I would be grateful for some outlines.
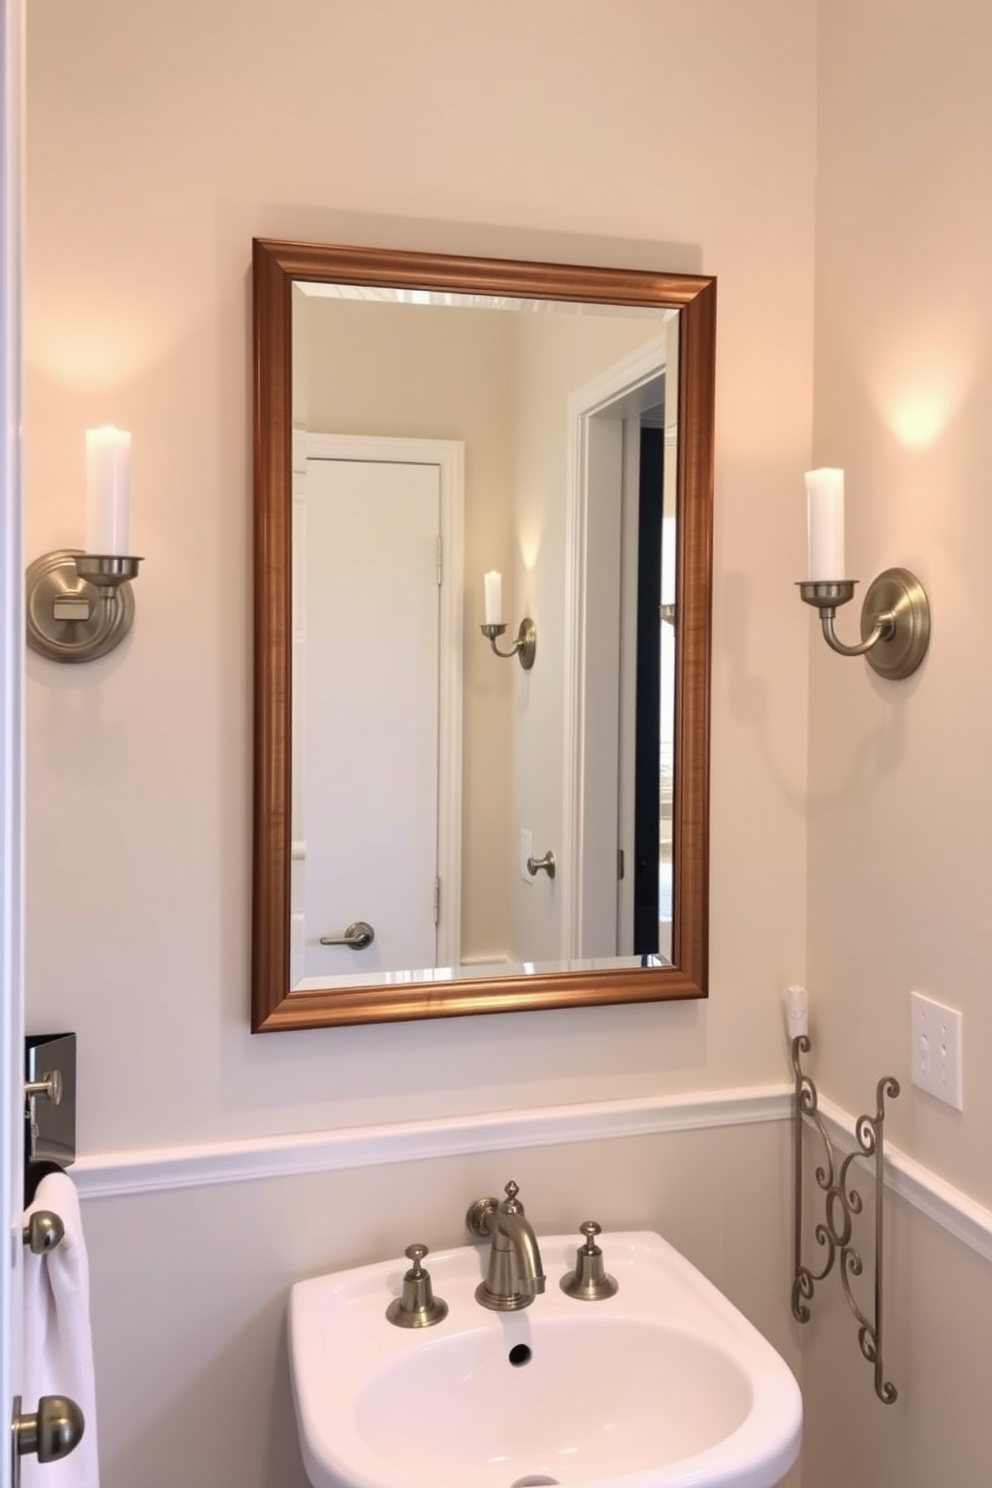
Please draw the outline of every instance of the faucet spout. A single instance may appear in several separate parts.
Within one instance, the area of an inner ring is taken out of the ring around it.
[[[494,1199],[480,1200],[469,1209],[468,1226],[477,1235],[491,1238],[492,1242],[486,1278],[476,1290],[477,1301],[488,1309],[502,1311],[518,1310],[530,1304],[535,1296],[544,1292],[546,1283],[538,1242],[532,1226],[525,1216],[523,1205],[517,1200],[518,1185],[511,1182],[506,1185],[506,1197],[500,1204]]]
[[[546,1279],[536,1236],[521,1207],[519,1213],[508,1212],[501,1207],[496,1214],[493,1252],[503,1251],[512,1255],[516,1280],[516,1290],[530,1298],[545,1291]]]

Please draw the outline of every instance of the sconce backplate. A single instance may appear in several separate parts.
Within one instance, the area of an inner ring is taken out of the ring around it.
[[[72,663],[91,661],[112,651],[130,630],[135,612],[131,582],[124,582],[107,596],[77,574],[75,558],[82,550],[63,549],[47,552],[29,565],[26,575],[27,643],[32,650],[54,661]]]
[[[930,610],[927,594],[917,577],[908,569],[897,567],[885,570],[873,580],[866,591],[861,614],[861,628],[862,640],[871,635],[879,615],[891,615],[893,623],[891,633],[880,638],[864,656],[867,661],[878,674],[887,679],[896,680],[909,676],[919,667],[928,648],[930,633]]]

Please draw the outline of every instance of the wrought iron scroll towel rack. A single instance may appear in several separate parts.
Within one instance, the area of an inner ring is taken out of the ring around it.
[[[863,1357],[874,1366],[874,1392],[883,1403],[892,1404],[898,1396],[895,1386],[884,1378],[882,1351],[883,1327],[883,1129],[886,1097],[896,1098],[901,1090],[895,1077],[882,1077],[876,1088],[876,1115],[861,1115],[854,1126],[858,1146],[839,1161],[818,1107],[818,1092],[812,1079],[802,1068],[802,1055],[810,1052],[811,1042],[805,1033],[791,1040],[794,1077],[794,1269],[792,1291],[792,1314],[802,1324],[811,1319],[809,1304],[817,1284],[829,1275],[837,1261],[843,1292],[858,1325],[858,1343]],[[861,1253],[852,1245],[853,1217],[863,1210],[861,1195],[850,1184],[851,1163],[860,1158],[874,1158],[874,1317],[870,1320],[855,1301],[851,1280],[863,1274]],[[803,1196],[803,1130],[806,1119],[815,1127],[823,1146],[826,1161],[815,1169],[816,1183],[825,1195],[823,1219],[815,1224],[814,1237],[825,1253],[820,1271],[814,1271],[802,1262]]]

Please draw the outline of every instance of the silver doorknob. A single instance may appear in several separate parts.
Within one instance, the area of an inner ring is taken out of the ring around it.
[[[82,1438],[85,1426],[83,1413],[77,1403],[70,1398],[52,1395],[39,1398],[37,1413],[21,1414],[21,1397],[15,1397],[12,1424],[13,1441],[15,1458],[36,1453],[39,1461],[43,1463],[59,1460],[72,1452]]]
[[[64,1224],[60,1216],[52,1211],[38,1210],[31,1214],[27,1223],[23,1228],[23,1240],[33,1254],[43,1254],[57,1246],[64,1237]]]
[[[319,944],[326,946],[345,946],[356,950],[363,949],[371,945],[375,938],[375,933],[372,925],[365,921],[360,920],[348,925],[343,935],[331,935],[320,937]]]

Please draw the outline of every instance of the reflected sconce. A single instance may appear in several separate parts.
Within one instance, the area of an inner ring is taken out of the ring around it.
[[[509,651],[500,651],[496,644],[497,639],[507,631],[507,625],[502,619],[502,595],[501,574],[497,571],[489,571],[484,574],[485,622],[480,627],[483,634],[489,641],[494,653],[505,660],[517,656],[523,669],[528,671],[533,667],[536,654],[536,628],[532,619],[526,617],[521,621],[514,644]]]
[[[886,569],[869,584],[861,609],[861,643],[846,646],[833,631],[836,608],[852,600],[857,581],[841,577],[845,571],[844,538],[844,473],[842,469],[822,468],[805,473],[808,512],[809,578],[797,584],[803,601],[819,611],[824,638],[833,650],[844,656],[863,656],[881,677],[895,681],[909,676],[919,667],[928,648],[930,632],[930,609],[927,594],[915,574],[902,567]]]
[[[65,549],[49,551],[29,565],[26,576],[27,644],[36,652],[54,661],[72,663],[91,661],[112,651],[130,631],[134,613],[134,600],[130,581],[137,577],[141,558],[128,554],[129,483],[131,434],[110,426],[86,431],[87,501],[87,550]]]

